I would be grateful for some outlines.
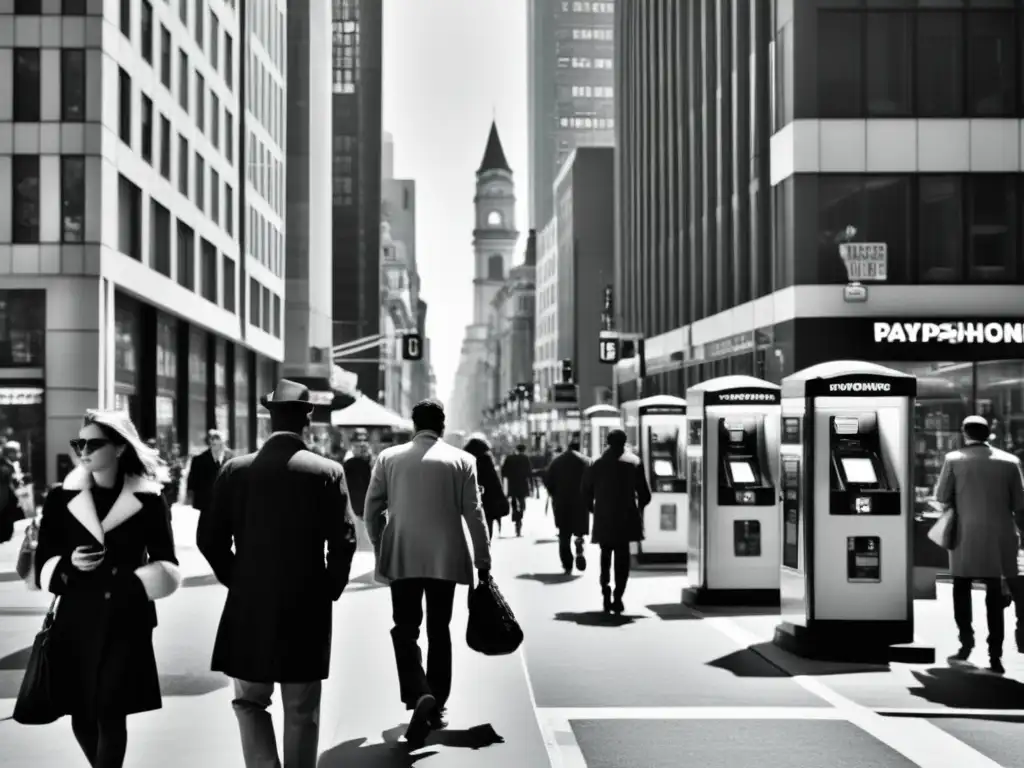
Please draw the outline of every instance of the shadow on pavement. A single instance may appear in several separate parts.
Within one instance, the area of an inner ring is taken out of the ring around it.
[[[926,700],[950,708],[1000,710],[1024,709],[1024,684],[1013,679],[990,674],[972,668],[954,669],[937,667],[922,671],[911,671],[914,677],[922,686],[918,688],[911,688],[909,693]]]
[[[22,579],[17,573],[12,571],[13,572],[0,572],[0,583],[4,583],[22,581]]]
[[[407,729],[405,724],[390,729],[381,734],[386,743],[363,746],[367,739],[354,739],[335,746],[321,755],[318,762],[318,768],[408,768],[420,760],[438,754],[430,748],[440,746],[478,751],[505,741],[490,724],[478,725],[468,729],[448,729],[431,733],[423,750],[410,751],[407,745],[397,742]]]
[[[166,697],[177,697],[200,696],[220,690],[228,686],[230,681],[222,674],[211,672],[206,673],[178,674],[159,674],[161,694]]]
[[[771,642],[766,641],[751,646],[747,649],[763,659],[766,663],[791,676],[823,676],[880,673],[890,672],[889,663],[875,663],[821,660],[800,657],[786,651]]]
[[[187,588],[211,586],[220,585],[216,577],[213,573],[187,577],[182,580],[181,588]]]
[[[531,573],[529,574],[520,574],[515,577],[518,579],[535,581],[545,585],[550,585],[565,584],[580,578],[580,575],[576,573],[569,574],[561,573]]]
[[[534,544],[536,545],[545,544],[549,544],[558,543],[559,540],[556,538],[544,538],[535,540]]]
[[[650,578],[681,577],[687,574],[685,567],[678,569],[661,569],[639,568],[634,567],[630,572],[630,579],[645,578]]]
[[[778,606],[709,606],[701,605],[696,608],[704,617],[736,617],[759,616],[773,616],[780,617],[780,610]]]
[[[632,624],[637,620],[647,618],[641,615],[619,614],[607,614],[601,611],[590,611],[586,612],[564,612],[556,613],[554,618],[559,621],[571,622],[581,626],[604,627],[620,627]]]
[[[736,651],[707,663],[708,666],[727,671],[740,678],[788,678],[790,675],[767,661],[760,655],[748,648]]]
[[[668,604],[656,604],[645,606],[651,611],[656,614],[659,618],[666,621],[685,620],[699,620],[703,617],[685,605],[673,603]]]
[[[0,617],[9,616],[36,616],[41,617],[45,616],[48,611],[49,605],[42,606],[32,606],[10,607],[0,608]]]

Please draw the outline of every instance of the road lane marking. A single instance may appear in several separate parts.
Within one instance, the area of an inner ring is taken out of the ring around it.
[[[1018,709],[966,709],[942,707],[934,708],[878,708],[872,710],[883,717],[936,718],[955,718],[1024,719],[1024,710]]]
[[[847,720],[917,765],[921,768],[948,768],[952,765],[962,768],[1004,768],[1002,766],[926,720],[885,717],[843,696],[814,678],[806,676],[791,676],[792,680],[807,691],[817,696],[845,714]],[[721,617],[704,617],[712,626],[741,646],[748,647],[760,643],[761,639],[754,636],[729,619]]]
[[[845,720],[846,716],[842,711],[829,707],[806,707],[708,706],[678,707],[600,707],[578,708],[543,708],[539,710],[548,722],[591,720],[790,720]]]

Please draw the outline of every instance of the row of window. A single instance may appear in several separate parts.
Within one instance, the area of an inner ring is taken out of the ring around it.
[[[250,130],[248,139],[247,176],[249,181],[257,192],[271,207],[283,219],[285,203],[285,180],[284,163],[274,157],[270,149]]]
[[[249,279],[249,296],[250,324],[259,328],[277,338],[281,338],[281,299],[278,295],[259,283],[254,277]]]
[[[259,122],[278,146],[284,146],[286,112],[285,111],[285,92],[264,64],[261,58],[250,52],[247,82],[247,109]]]
[[[42,89],[42,50],[38,48],[17,48],[13,53],[12,118],[14,122],[41,123],[43,110]],[[67,122],[84,122],[86,118],[86,54],[84,49],[65,48],[60,50],[60,120]]]
[[[334,30],[332,45],[332,89],[334,93],[354,93],[358,81],[360,46],[358,21],[352,20],[340,20],[336,18],[333,22]]]
[[[574,28],[572,31],[572,40],[582,40],[613,41],[613,30],[610,28]]]
[[[285,236],[281,231],[252,207],[248,207],[248,239],[247,243],[249,254],[255,258],[266,268],[279,277],[284,277],[284,266]]]
[[[1024,116],[1024,11],[893,11],[818,11],[818,116],[822,118],[902,117],[939,118],[977,117],[987,118]]]
[[[246,5],[248,9],[246,19],[249,34],[257,39],[273,64],[278,71],[285,75],[286,69],[286,18],[284,12],[279,10],[277,0],[258,0]]]
[[[557,60],[557,64],[559,68],[598,69],[612,70],[614,67],[613,59],[607,58],[573,57],[560,56]]]
[[[559,117],[558,122],[559,128],[574,129],[585,129],[610,130],[614,128],[614,118],[573,117]]]
[[[559,86],[558,92],[559,98],[589,98],[610,99],[614,98],[614,90],[613,86],[572,85],[573,86]]]
[[[571,2],[568,0],[562,0],[561,9],[563,13],[573,12],[578,13],[589,13],[610,14],[614,13],[614,4],[611,2],[591,2],[587,0],[575,0]]]
[[[11,184],[12,242],[16,244],[36,244],[40,242],[40,211],[42,203],[40,191],[40,155],[13,155]],[[60,159],[60,174],[61,242],[80,243],[84,240],[86,177],[84,156],[63,155]]]

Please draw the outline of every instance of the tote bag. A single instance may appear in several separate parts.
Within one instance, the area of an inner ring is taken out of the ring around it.
[[[512,611],[493,579],[488,578],[479,582],[469,593],[469,611],[466,634],[467,645],[473,650],[484,655],[494,656],[511,654],[518,649],[524,638],[523,632]]]
[[[932,527],[927,534],[929,539],[939,546],[947,550],[954,550],[957,544],[957,534],[958,522],[955,510],[951,508],[945,511]]]
[[[54,597],[44,620],[42,628],[35,638],[13,713],[13,719],[20,724],[29,725],[46,725],[54,722],[64,714],[58,703],[57,686],[53,673],[51,659],[51,632],[54,621],[58,598]]]

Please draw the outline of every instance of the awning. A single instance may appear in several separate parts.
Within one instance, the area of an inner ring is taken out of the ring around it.
[[[400,431],[412,432],[414,429],[411,421],[398,415],[364,395],[360,395],[352,404],[331,414],[331,422],[333,426],[344,427],[385,427]]]

